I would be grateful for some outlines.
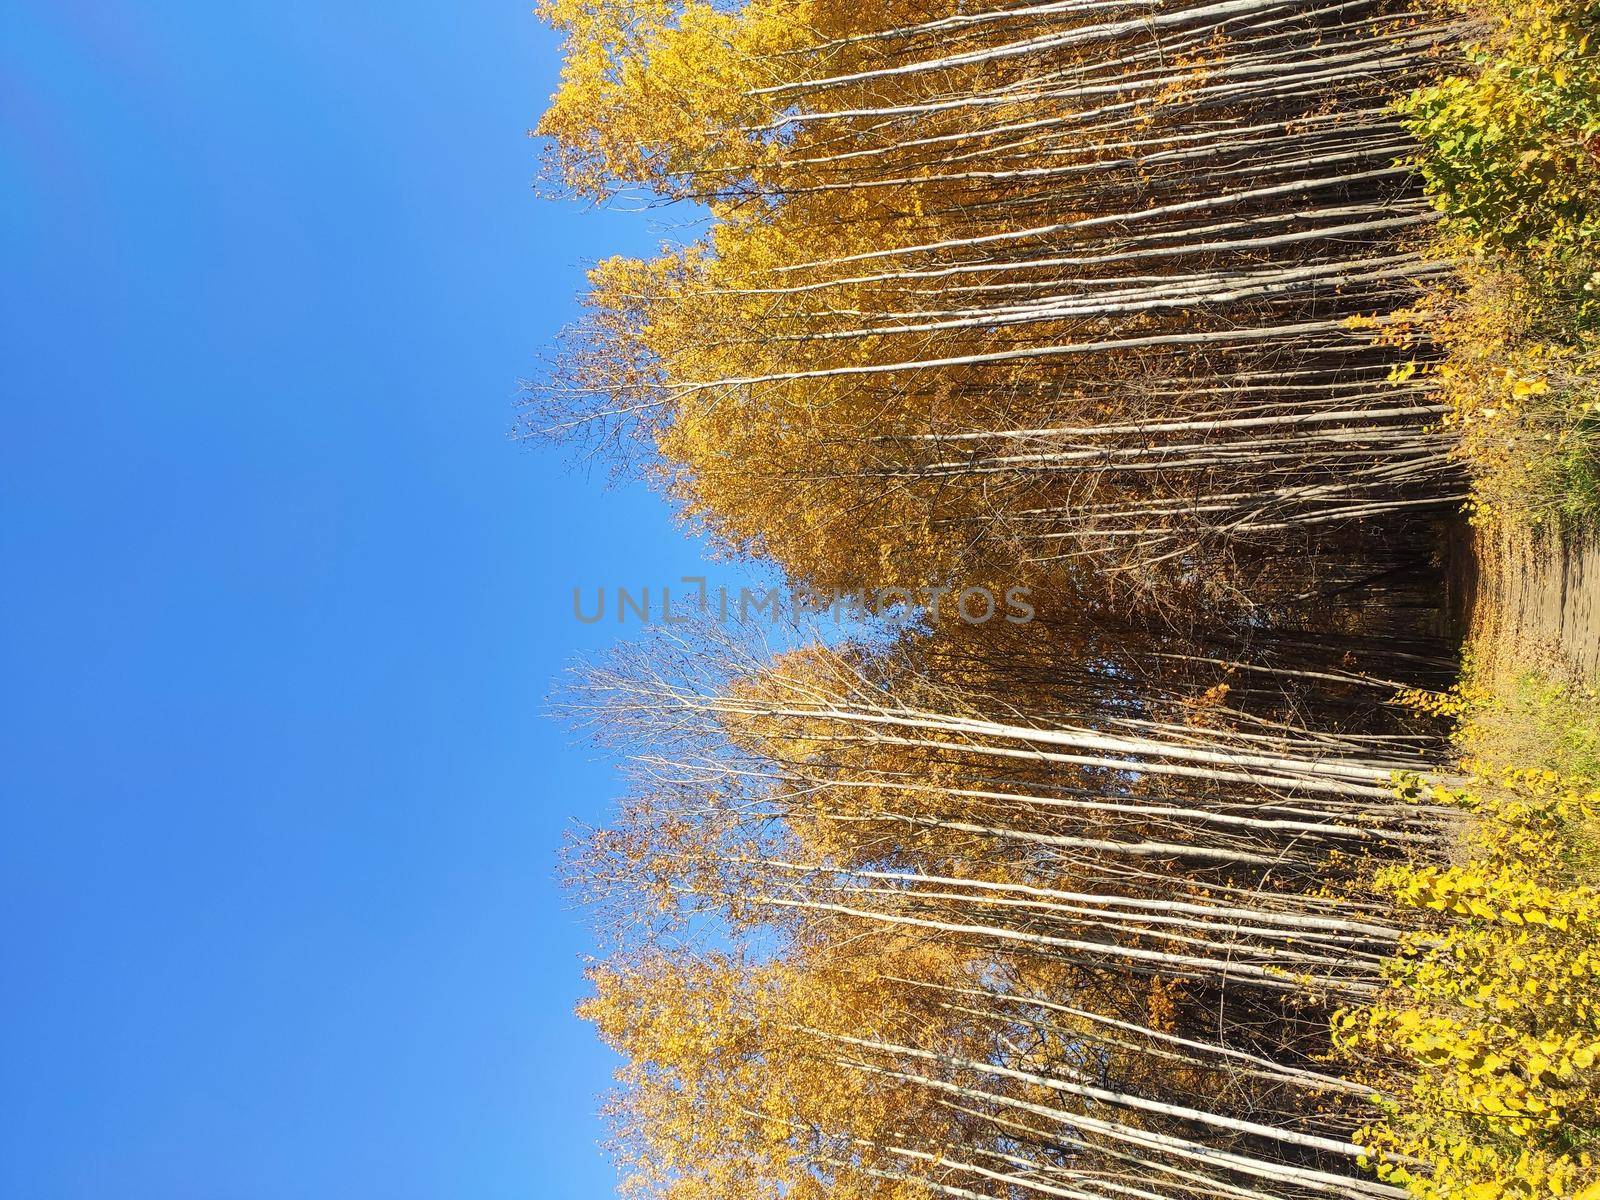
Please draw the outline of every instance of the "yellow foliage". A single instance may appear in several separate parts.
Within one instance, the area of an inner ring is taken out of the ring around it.
[[[1463,808],[1474,816],[1470,859],[1462,864],[1393,867],[1380,873],[1376,883],[1404,908],[1440,915],[1407,937],[1392,965],[1390,991],[1370,1007],[1342,1012],[1334,1020],[1335,1043],[1351,1062],[1387,1061],[1383,1115],[1359,1135],[1381,1178],[1406,1187],[1421,1200],[1480,1200],[1487,1197],[1600,1197],[1600,1173],[1592,1144],[1600,1129],[1600,1012],[1600,891],[1566,878],[1562,842],[1600,810],[1600,793],[1576,785],[1550,770],[1523,768],[1474,775],[1459,789],[1407,781],[1400,791],[1411,801]]]

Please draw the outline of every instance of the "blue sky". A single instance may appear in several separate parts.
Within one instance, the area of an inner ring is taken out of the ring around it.
[[[552,883],[552,855],[568,819],[602,811],[612,777],[540,714],[551,678],[574,653],[617,634],[571,620],[571,586],[672,581],[699,561],[656,499],[637,490],[607,491],[509,439],[516,383],[571,310],[585,261],[659,240],[642,217],[542,203],[531,190],[536,147],[524,136],[554,84],[555,44],[521,0],[8,0],[0,9],[0,193],[4,254],[0,540],[4,577],[0,928],[0,1196],[29,1200],[603,1197],[614,1191],[592,1112],[611,1065],[571,1011],[586,934]]]

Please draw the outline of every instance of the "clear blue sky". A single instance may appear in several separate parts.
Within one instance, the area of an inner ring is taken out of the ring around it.
[[[4,256],[0,533],[4,710],[0,717],[0,1196],[7,1200],[364,1200],[609,1197],[614,1187],[592,1111],[611,1064],[571,1011],[587,936],[552,884],[552,855],[568,818],[600,812],[612,779],[539,711],[552,676],[579,648],[615,635],[570,619],[572,585],[670,580],[699,561],[653,496],[605,490],[507,439],[517,380],[568,315],[585,261],[658,240],[641,218],[544,204],[531,191],[536,147],[524,137],[555,81],[555,44],[520,0],[6,0],[0,7],[0,179]]]

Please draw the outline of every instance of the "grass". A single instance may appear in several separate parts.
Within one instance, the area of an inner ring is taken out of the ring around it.
[[[1494,769],[1522,765],[1557,773],[1588,784],[1600,783],[1600,691],[1567,681],[1559,670],[1547,667],[1526,669],[1477,699],[1469,699],[1466,718],[1457,737],[1464,753]],[[1471,665],[1464,672],[1464,691],[1471,697],[1480,694]]]
[[[1552,665],[1529,666],[1494,679],[1492,687],[1482,684],[1471,662],[1463,672],[1464,711],[1454,739],[1463,760],[1482,778],[1493,778],[1518,769],[1552,772],[1579,790],[1600,790],[1600,691],[1592,684],[1576,682],[1563,670]],[[1556,845],[1559,860],[1548,864],[1548,877],[1554,884],[1600,886],[1600,821],[1579,819],[1564,827]]]

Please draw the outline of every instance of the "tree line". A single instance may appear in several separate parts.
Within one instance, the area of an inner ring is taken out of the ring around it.
[[[625,1176],[640,1193],[684,1200],[771,1197],[1167,1198],[1398,1195],[1360,1169],[1354,1136],[1375,1094],[1328,1059],[1330,1013],[1376,995],[1394,949],[1417,925],[1364,885],[1382,863],[1440,861],[1449,813],[1394,786],[1439,764],[1437,729],[1393,703],[1401,689],[1445,687],[1455,660],[1440,619],[1439,530],[1464,495],[1412,327],[1389,319],[1445,267],[1419,253],[1430,222],[1392,106],[1458,33],[1450,19],[1400,2],[1256,0],[899,5],[753,0],[741,6],[555,0],[543,12],[566,37],[566,70],[542,124],[553,184],[589,199],[688,206],[705,231],[650,260],[610,259],[594,268],[586,308],[528,394],[528,429],[573,440],[648,478],[725,552],[768,559],[797,584],[837,592],[950,584],[1033,588],[1035,620],[974,626],[924,611],[842,642],[713,624],[661,632],[580,672],[561,705],[630,761],[616,819],[574,841],[567,870],[611,938],[584,1012],[627,1060],[612,1110]]]

